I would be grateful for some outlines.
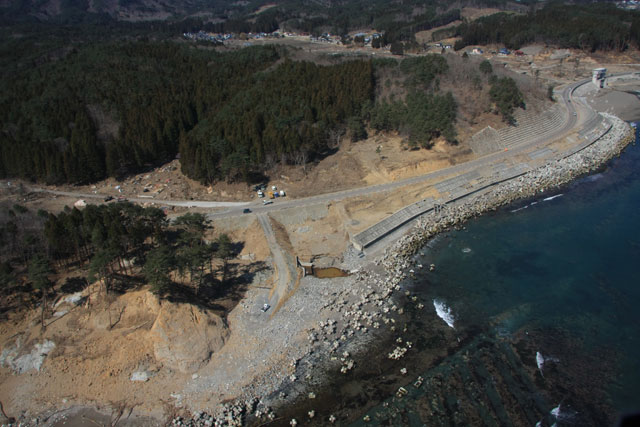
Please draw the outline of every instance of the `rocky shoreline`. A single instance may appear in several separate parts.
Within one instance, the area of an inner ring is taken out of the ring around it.
[[[570,156],[556,160],[516,178],[496,185],[482,194],[470,197],[452,205],[446,205],[441,211],[420,218],[414,229],[386,250],[382,261],[385,266],[389,266],[389,262],[399,258],[405,258],[415,253],[424,243],[435,235],[451,227],[459,225],[469,219],[517,200],[529,198],[549,189],[558,188],[579,177],[593,172],[621,153],[624,149],[635,137],[632,128],[627,123],[612,115],[600,113],[612,123],[612,127],[607,133],[590,145]]]
[[[520,199],[532,197],[543,191],[565,185],[576,178],[595,171],[620,153],[635,137],[631,126],[614,116],[603,114],[612,124],[611,129],[595,142],[570,156],[556,160],[516,178],[493,186],[478,194],[472,195],[421,217],[410,231],[388,248],[381,257],[374,261],[375,266],[361,266],[324,300],[322,315],[328,314],[313,327],[305,331],[307,342],[301,356],[291,360],[287,368],[281,370],[289,375],[278,375],[268,381],[261,379],[237,401],[223,405],[213,415],[200,411],[187,418],[174,418],[171,425],[184,426],[217,426],[267,423],[276,420],[281,424],[296,425],[303,421],[331,423],[342,421],[333,414],[323,414],[321,421],[314,409],[310,409],[303,420],[287,419],[277,416],[275,411],[295,404],[303,399],[311,401],[316,398],[316,393],[331,375],[347,375],[363,360],[359,359],[371,343],[387,334],[402,334],[402,317],[407,303],[420,310],[426,308],[408,291],[402,292],[401,283],[414,268],[425,268],[420,265],[414,265],[411,258],[434,236],[452,227],[460,226],[466,220]],[[400,340],[394,348],[389,348],[388,359],[400,360],[411,347],[413,343]],[[345,267],[354,267],[360,261],[349,250],[345,257]]]

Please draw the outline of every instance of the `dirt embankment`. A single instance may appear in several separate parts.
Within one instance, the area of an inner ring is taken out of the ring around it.
[[[263,351],[259,358],[249,359],[253,367],[236,366],[236,371],[220,372],[221,356],[231,365],[238,365],[236,356],[249,349],[262,351],[266,345],[251,334],[258,329],[250,329],[244,334],[234,335],[218,315],[197,307],[165,302],[160,303],[144,289],[106,299],[94,285],[82,295],[79,304],[67,301],[56,307],[58,315],[49,318],[47,330],[41,334],[37,310],[19,313],[0,325],[3,366],[0,370],[0,400],[13,417],[27,407],[33,412],[52,407],[62,408],[77,403],[94,402],[98,405],[123,402],[141,411],[161,415],[165,402],[173,408],[180,403],[181,392],[194,379],[192,375],[207,372],[213,379],[205,384],[207,390],[214,385],[222,389],[224,382],[242,378],[247,369],[259,370],[270,355]],[[472,155],[465,144],[465,137],[494,120],[498,128],[501,120],[490,111],[472,108],[478,97],[486,96],[486,87],[475,95],[463,94],[464,103],[472,106],[462,109],[460,145],[451,145],[439,140],[431,150],[406,150],[399,135],[370,133],[368,140],[352,143],[343,138],[338,152],[307,167],[281,166],[269,172],[272,184],[286,190],[289,197],[299,197],[404,179],[471,159]],[[431,195],[432,188],[425,184],[406,188],[402,192],[381,194],[272,215],[282,225],[278,231],[289,255],[300,255],[329,265],[338,260],[348,245],[350,234],[361,230],[410,203]],[[247,185],[220,183],[208,188],[181,175],[178,161],[122,181],[111,180],[74,190],[109,195],[151,195],[150,203],[156,203],[163,198],[190,198],[206,200],[248,200],[256,197]],[[261,263],[267,260],[270,252],[261,229],[253,214],[237,218],[217,220],[214,224],[216,231],[232,233],[232,240],[245,242],[239,255],[242,261]],[[538,82],[522,75],[518,80],[534,82],[538,94],[546,88],[543,82],[586,75],[593,64],[606,65],[607,58],[574,61],[551,59],[552,52],[543,49],[531,55],[540,70]],[[34,209],[58,210],[76,200],[44,197],[34,200],[16,200]],[[523,58],[504,60],[505,68],[532,73],[536,70]],[[245,300],[242,307],[258,325],[266,324],[258,310]],[[455,79],[442,79],[442,88],[456,90]],[[260,285],[269,288],[271,279],[262,277]],[[296,308],[303,311],[306,302],[302,300]],[[220,350],[227,339],[232,345]],[[325,299],[319,295],[317,301],[319,307]],[[212,362],[201,368],[212,354]],[[460,74],[464,78],[474,78],[471,74]],[[313,323],[312,319],[304,317],[304,322]],[[15,376],[15,369],[24,373]]]
[[[98,407],[109,404],[115,407],[121,405],[161,417],[164,409],[161,402],[169,400],[213,354],[221,349],[230,334],[225,321],[212,311],[194,305],[160,301],[147,290],[134,291],[121,295],[106,295],[98,283],[81,291],[68,295],[56,302],[54,312],[45,319],[46,329],[41,328],[39,310],[30,310],[15,314],[0,325],[0,340],[3,349],[0,358],[0,398],[7,413],[16,417],[26,410],[33,414],[51,407],[62,409],[73,405],[94,402]]]

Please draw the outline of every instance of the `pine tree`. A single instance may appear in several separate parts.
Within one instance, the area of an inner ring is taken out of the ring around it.
[[[34,290],[40,290],[42,299],[41,304],[41,326],[43,330],[45,327],[45,313],[47,302],[47,298],[49,291],[52,286],[52,283],[49,277],[53,272],[46,257],[38,254],[31,259],[28,265],[28,277]]]
[[[146,260],[142,270],[145,278],[151,284],[151,290],[157,295],[161,296],[167,293],[170,289],[171,281],[169,274],[175,262],[175,260],[171,250],[168,246],[162,245],[153,249],[147,254]]]

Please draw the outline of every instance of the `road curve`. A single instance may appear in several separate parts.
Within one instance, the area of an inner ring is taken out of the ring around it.
[[[296,207],[303,207],[318,204],[338,201],[353,197],[357,197],[394,190],[402,187],[419,183],[453,174],[460,173],[479,167],[507,159],[530,149],[534,146],[547,141],[557,139],[573,131],[578,123],[584,123],[597,114],[589,107],[579,102],[573,101],[571,97],[576,88],[591,81],[589,78],[569,85],[560,92],[560,100],[567,110],[567,116],[562,126],[550,135],[530,140],[506,151],[495,152],[473,160],[426,174],[402,180],[393,182],[329,193],[304,198],[289,200],[278,200],[275,204],[263,205],[258,201],[250,202],[249,206],[252,212],[261,213]],[[213,219],[240,215],[243,209],[237,208],[231,208],[224,211],[208,214],[208,218]]]
[[[358,197],[391,191],[399,188],[458,173],[463,173],[471,169],[487,165],[510,158],[543,142],[557,139],[575,130],[578,125],[591,119],[596,113],[588,106],[571,97],[576,88],[591,81],[589,78],[566,86],[560,93],[560,101],[567,110],[567,116],[562,126],[557,129],[553,134],[538,138],[533,138],[512,148],[505,152],[495,152],[473,160],[426,174],[398,181],[323,194],[297,199],[281,200],[269,205],[263,205],[260,200],[245,202],[220,202],[193,200],[158,200],[146,198],[128,198],[132,201],[142,203],[151,202],[161,205],[208,208],[227,208],[222,211],[207,214],[209,219],[237,216],[242,215],[247,208],[252,212],[257,214],[297,207],[301,207],[338,201],[354,197]],[[58,191],[36,188],[32,190],[67,196],[104,199],[104,195],[85,193]],[[611,76],[618,76],[631,73],[619,73]]]

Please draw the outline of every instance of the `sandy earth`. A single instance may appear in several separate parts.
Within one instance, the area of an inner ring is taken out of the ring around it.
[[[398,135],[372,134],[368,139],[354,143],[343,137],[341,146],[338,152],[304,168],[290,165],[277,166],[269,174],[271,178],[267,184],[286,191],[287,197],[297,198],[338,191],[350,188],[396,181],[418,175],[469,159],[471,154],[464,145],[452,146],[441,140],[430,150],[408,150]],[[147,172],[132,176],[120,181],[112,177],[93,185],[77,186],[63,185],[45,187],[54,190],[93,193],[106,196],[149,198],[148,205],[162,206],[162,200],[250,201],[258,198],[252,186],[242,183],[219,182],[212,186],[206,186],[184,176],[180,171],[179,161],[176,160]],[[48,205],[54,212],[67,205],[78,200],[59,196],[55,199],[34,194],[33,206],[44,207]],[[181,213],[184,209],[171,207],[170,211]],[[92,199],[85,202],[97,203]],[[38,197],[43,203],[37,202]]]
[[[5,366],[18,337],[20,345],[12,360],[30,353],[35,345],[50,340],[56,343],[38,370],[32,369],[17,376],[8,366],[0,367],[0,399],[9,415],[18,416],[27,409],[33,414],[53,408],[62,409],[76,404],[97,406],[107,413],[123,407],[161,419],[181,411],[188,396],[194,399],[210,386],[217,392],[202,398],[202,405],[213,408],[218,400],[232,397],[257,374],[266,372],[284,363],[291,354],[273,358],[267,351],[277,345],[290,345],[296,337],[284,336],[276,343],[266,343],[260,333],[273,333],[282,323],[269,324],[268,318],[255,311],[255,303],[273,287],[273,271],[269,268],[271,253],[260,225],[253,214],[234,218],[217,219],[213,224],[215,233],[226,232],[236,241],[244,242],[234,270],[251,277],[251,285],[242,291],[246,297],[238,306],[235,297],[220,301],[221,310],[217,313],[195,312],[168,302],[159,303],[144,287],[121,296],[101,297],[97,286],[88,287],[83,296],[91,295],[92,305],[63,303],[55,310],[68,312],[58,317],[49,317],[46,331],[41,333],[38,310],[20,310],[0,324],[0,349]],[[367,140],[355,143],[343,140],[338,153],[304,169],[292,166],[281,167],[271,172],[270,185],[276,185],[294,198],[399,180],[422,174],[471,159],[472,154],[464,142],[454,147],[440,140],[432,150],[405,151],[398,135],[372,135]],[[339,265],[352,235],[416,200],[437,194],[432,186],[423,184],[405,188],[402,192],[364,197],[270,214],[273,223],[277,224],[278,242],[292,255],[324,265]],[[153,196],[149,202],[161,205],[161,199],[184,199],[234,201],[255,199],[255,193],[245,184],[220,183],[208,188],[181,175],[178,161],[119,182],[110,179],[92,186],[56,188],[116,196]],[[543,82],[565,82],[589,76],[592,68],[604,66],[612,71],[633,70],[639,61],[637,54],[589,56],[582,52],[573,52],[564,59],[550,59],[555,51],[541,46],[529,51],[532,55],[494,59],[513,70],[535,76]],[[181,370],[178,362],[163,358],[157,344],[173,340],[155,333],[168,309],[178,321],[172,329],[184,331],[202,330],[202,323],[210,324],[212,359]],[[607,90],[585,95],[594,107],[607,109],[608,105],[621,103],[633,118],[640,116],[640,101],[630,93],[635,87],[619,83],[613,87],[627,92]],[[6,194],[1,197],[26,205],[31,209],[59,210],[78,199],[25,193]],[[303,290],[318,299],[331,285],[330,279],[317,282],[317,288]],[[304,298],[294,296],[284,311],[304,308]],[[149,381],[130,381],[134,372],[147,372]],[[478,128],[496,117],[488,115],[479,117]],[[308,326],[312,324],[317,309],[309,313]],[[176,208],[170,215],[180,215],[186,208]],[[462,135],[472,135],[474,130],[461,130]],[[243,377],[239,384],[227,384]],[[112,327],[115,318],[121,319]]]
[[[635,121],[640,119],[640,100],[637,93],[640,93],[640,84],[636,81],[634,82],[614,82],[608,85],[608,87],[598,90],[592,88],[588,91],[584,91],[581,95],[587,97],[587,101],[591,107],[597,110],[613,114],[626,121]]]

